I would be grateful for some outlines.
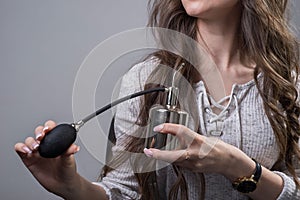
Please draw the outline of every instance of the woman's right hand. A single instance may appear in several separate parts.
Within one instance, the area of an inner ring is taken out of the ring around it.
[[[56,126],[56,123],[53,121],[48,121],[42,126],[38,126],[35,130],[35,138],[31,137],[26,138],[25,143],[19,143],[15,144],[15,151],[17,152],[24,164],[43,187],[49,191],[63,197],[67,191],[71,191],[74,184],[78,183],[79,175],[77,174],[76,167],[75,159],[73,154],[79,151],[79,146],[72,144],[66,152],[62,155],[55,158],[44,158],[40,156],[38,151],[39,143],[48,132]]]

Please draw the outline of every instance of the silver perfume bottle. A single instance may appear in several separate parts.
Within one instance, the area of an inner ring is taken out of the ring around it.
[[[157,132],[153,131],[153,128],[158,125],[165,123],[172,123],[179,124],[187,126],[189,114],[182,110],[177,107],[178,97],[179,91],[177,87],[172,86],[168,88],[168,92],[166,104],[165,106],[157,105],[151,108],[149,112],[149,117],[147,130],[145,146],[148,148],[155,148],[165,150],[173,150],[177,148],[179,144],[178,139],[174,136],[170,134],[164,134]]]

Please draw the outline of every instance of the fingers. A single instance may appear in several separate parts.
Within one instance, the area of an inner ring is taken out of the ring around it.
[[[152,129],[156,132],[165,133],[170,133],[170,134],[179,136],[183,134],[183,132],[187,131],[188,128],[184,126],[179,124],[165,123],[163,124],[161,124],[153,128],[155,129]]]
[[[25,145],[32,151],[33,151],[37,150],[39,146],[39,142],[34,139],[35,138],[30,137],[26,138],[25,143]]]
[[[172,135],[176,135],[178,137],[188,136],[191,137],[195,137],[196,133],[187,127],[183,125],[179,124],[169,123],[163,123],[165,124],[161,124],[153,128],[155,129],[152,129],[156,132],[172,134]]]
[[[49,120],[45,123],[44,128],[44,132],[47,132],[54,128],[56,125],[56,123],[54,121],[50,120]]]
[[[16,143],[14,148],[15,148],[16,153],[19,155],[21,159],[33,157],[37,152],[38,154],[37,150],[39,146],[39,142],[34,139],[35,138],[29,137],[27,139],[26,137],[25,143]]]
[[[56,123],[54,121],[50,120],[46,121],[48,122],[45,122],[44,126],[40,126],[36,127],[35,132],[35,137],[37,141],[41,141],[46,133],[47,133],[51,130],[56,126]]]
[[[15,144],[15,151],[17,151],[17,153],[31,154],[32,152],[37,150],[39,146],[39,142],[34,139],[35,138],[29,137],[27,138],[26,139],[24,143],[19,143]]]
[[[42,125],[36,127],[34,132],[35,136],[35,140],[33,137],[29,137],[25,139],[24,143],[16,143],[14,149],[15,147],[15,150],[19,155],[24,154],[31,154],[32,152],[37,150],[39,146],[41,140],[43,139],[44,135],[56,126],[56,124],[54,121],[50,120],[46,121],[48,122],[45,122],[44,126],[40,126]]]
[[[22,158],[27,155],[37,152],[37,150],[39,146],[41,141],[47,133],[53,129],[56,125],[55,121],[49,120],[46,122],[45,122],[44,126],[41,125],[36,127],[34,132],[35,136],[35,138],[31,137],[26,138],[24,142],[25,143],[19,143],[15,144],[15,150]],[[63,155],[64,156],[68,156],[77,153],[80,149],[78,145],[72,144],[68,149]]]
[[[174,150],[168,151],[151,148],[149,149],[144,149],[144,153],[149,157],[153,157],[155,159],[164,161],[170,163],[175,163],[181,165],[181,161],[182,162],[191,158],[191,160],[196,159],[204,159],[212,151],[219,140],[215,138],[209,138],[200,135],[185,126],[177,124],[168,123],[164,123],[153,128],[155,132],[159,132],[163,134],[171,134],[175,136],[179,139],[181,146],[179,150]]]
[[[164,161],[170,163],[181,162],[186,159],[186,153],[187,151],[182,149],[180,150],[167,151],[163,150],[155,149],[151,148],[149,149],[145,148],[144,151],[145,154],[149,157],[151,157],[155,159]]]
[[[201,136],[195,132],[183,125],[170,123],[165,123],[154,127],[153,131],[158,132],[165,134],[170,134],[176,136],[180,142],[181,148],[185,148],[191,145],[195,138],[198,137],[201,139]]]
[[[36,126],[35,132],[35,136],[36,140],[41,141],[44,136],[43,129],[45,128],[42,126],[38,126],[37,128]]]
[[[24,143],[16,143],[14,148],[15,150],[19,155],[24,154],[32,153],[32,149],[31,151]]]
[[[27,137],[29,138],[26,138],[25,143],[16,143],[14,148],[17,153],[18,153],[21,158],[23,158],[34,153],[38,153],[37,150],[39,146],[39,141],[38,141],[31,137]],[[80,149],[80,147],[74,144],[72,144],[68,149],[62,156],[67,157],[78,152]]]

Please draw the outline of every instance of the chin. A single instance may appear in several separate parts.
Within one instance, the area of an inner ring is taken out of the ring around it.
[[[199,10],[186,10],[186,12],[189,16],[197,18],[205,18],[209,17],[209,12],[203,12],[205,11],[199,12]]]
[[[193,17],[200,18],[208,19],[210,18],[214,19],[215,17],[219,17],[222,15],[227,16],[225,15],[230,14],[235,11],[241,10],[240,6],[239,5],[239,0],[205,0],[207,1],[201,0],[181,0],[183,6],[187,14]]]
[[[186,12],[189,16],[196,17],[200,17],[204,15],[208,12],[209,9],[208,8],[207,3],[203,3],[203,1],[196,1],[186,0],[182,0],[183,7],[184,7]]]

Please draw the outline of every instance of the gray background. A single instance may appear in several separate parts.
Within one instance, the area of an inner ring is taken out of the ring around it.
[[[23,140],[27,137],[32,135],[34,128],[48,119],[53,119],[58,122],[72,122],[72,95],[73,85],[77,71],[84,59],[93,48],[102,41],[115,34],[131,29],[145,26],[147,19],[147,0],[141,0],[71,0],[0,0],[0,65],[1,69],[0,78],[0,132],[1,136],[0,143],[0,199],[6,200],[23,199],[60,199],[42,188],[23,165],[13,149],[15,143]],[[97,106],[103,105],[109,101],[112,95],[111,91],[119,78],[144,52],[135,52],[121,57],[111,65],[99,83],[96,98]],[[81,151],[76,155],[78,170],[83,176],[92,181],[96,180],[103,164],[96,160],[77,139],[77,143],[81,146]],[[298,12],[300,5],[299,1],[294,0],[294,4],[292,8],[292,19],[296,28],[300,26],[300,16]],[[108,128],[111,113],[109,112],[98,118],[104,128]]]

